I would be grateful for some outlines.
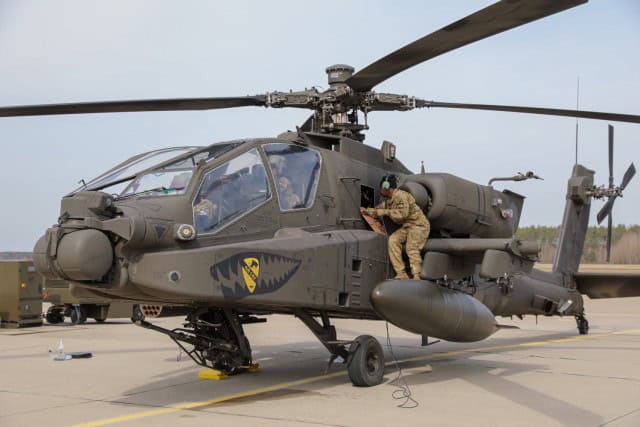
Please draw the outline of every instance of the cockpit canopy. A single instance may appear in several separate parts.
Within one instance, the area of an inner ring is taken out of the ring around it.
[[[277,194],[280,210],[284,212],[310,208],[314,202],[321,164],[321,155],[314,149],[287,143],[267,143],[261,146],[267,159],[271,176],[275,185],[275,191],[270,190],[267,171],[257,146],[206,172],[193,202],[194,224],[199,235],[214,233],[229,223],[271,199],[273,193]]]
[[[94,190],[101,190],[122,197],[142,194],[155,195],[182,194],[188,184],[197,164],[201,161],[209,161],[238,146],[242,142],[233,142],[212,145],[205,148],[196,146],[176,147],[161,149],[143,153],[134,156],[73,191],[71,194],[81,191]]]
[[[281,213],[306,209],[313,207],[319,179],[322,159],[318,150],[292,143],[268,141],[253,143],[245,141],[224,142],[205,147],[176,147],[157,150],[140,154],[129,159],[74,191],[97,190],[113,194],[116,199],[131,197],[159,197],[184,194],[197,171],[198,184],[191,202],[193,221],[198,235],[213,234],[276,196]],[[223,163],[209,162],[240,146],[247,148],[237,150],[237,154]]]

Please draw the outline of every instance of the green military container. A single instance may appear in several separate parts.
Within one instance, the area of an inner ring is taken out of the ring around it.
[[[0,327],[11,328],[42,325],[42,277],[37,273],[31,260],[24,259],[22,260],[0,260]]]
[[[65,317],[70,317],[72,324],[82,324],[89,318],[93,318],[97,322],[102,323],[108,318],[131,318],[134,304],[129,302],[120,302],[102,298],[96,298],[86,297],[78,298],[72,295],[67,281],[59,280],[43,279],[44,287],[44,301],[51,304],[46,313],[45,318],[49,324],[55,324],[64,322]]]

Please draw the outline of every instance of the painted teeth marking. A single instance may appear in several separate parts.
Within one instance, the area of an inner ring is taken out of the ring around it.
[[[213,285],[217,290],[222,291],[224,297],[232,299],[243,298],[250,295],[270,293],[275,291],[284,286],[297,271],[301,264],[301,260],[293,259],[282,255],[264,252],[243,252],[231,256],[224,260],[211,266],[210,273],[213,280]],[[245,259],[255,258],[259,267],[259,272],[255,281],[255,288],[250,291],[242,272]]]

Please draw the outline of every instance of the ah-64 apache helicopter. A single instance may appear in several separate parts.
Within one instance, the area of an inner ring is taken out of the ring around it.
[[[540,249],[537,243],[514,239],[523,206],[523,197],[508,190],[501,191],[445,173],[412,173],[396,157],[395,145],[386,141],[379,149],[363,144],[368,112],[442,107],[530,113],[640,123],[640,116],[587,111],[426,101],[411,96],[372,92],[377,84],[415,65],[462,46],[580,4],[583,0],[506,0],[494,4],[414,42],[356,72],[348,64],[327,67],[329,89],[323,92],[313,89],[239,97],[142,100],[8,107],[0,108],[0,116],[9,116],[176,110],[198,110],[256,106],[311,109],[314,113],[297,130],[271,138],[228,141],[204,147],[177,147],[137,155],[62,198],[59,222],[45,232],[33,248],[36,267],[45,277],[69,280],[76,296],[96,296],[182,306],[187,315],[185,327],[167,331],[137,316],[136,324],[167,334],[198,364],[235,374],[252,365],[251,349],[242,324],[266,321],[259,316],[274,313],[292,314],[302,320],[332,354],[332,360],[339,356],[347,362],[350,377],[355,385],[368,386],[381,383],[385,359],[380,345],[372,336],[361,336],[352,341],[339,341],[330,318],[383,319],[419,335],[463,342],[483,340],[501,328],[494,316],[549,315],[575,315],[580,334],[589,332],[581,294],[596,298],[640,295],[639,277],[621,274],[578,274],[592,199],[609,198],[598,218],[610,217],[612,205],[636,172],[632,164],[619,186],[595,187],[594,172],[577,163],[568,182],[566,207],[552,273],[533,268]],[[398,175],[401,187],[412,194],[431,222],[431,235],[423,250],[422,280],[393,280],[387,253],[387,237],[369,229],[358,209],[379,204],[381,178],[390,174]],[[530,173],[509,178],[515,181],[536,177]]]

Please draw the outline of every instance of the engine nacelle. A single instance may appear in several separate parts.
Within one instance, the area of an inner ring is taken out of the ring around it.
[[[507,238],[512,237],[517,230],[522,209],[524,197],[508,190],[498,191],[490,186],[480,185],[453,175],[444,173],[427,173],[407,176],[399,187],[412,194],[431,222],[432,236],[455,237]]]

